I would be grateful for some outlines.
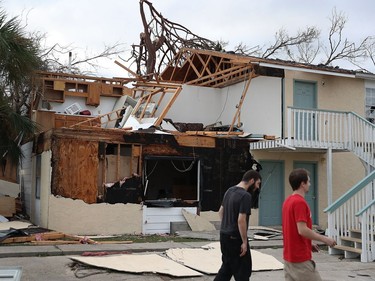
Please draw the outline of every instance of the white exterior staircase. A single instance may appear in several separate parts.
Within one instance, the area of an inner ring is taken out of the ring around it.
[[[348,112],[302,109],[289,107],[287,113],[287,137],[283,139],[250,143],[250,150],[257,150],[275,148],[281,148],[298,149],[302,151],[306,149],[342,151],[350,151],[360,158],[370,173],[363,179],[344,194],[324,210],[328,215],[328,235],[336,240],[338,244],[335,248],[329,250],[331,254],[344,253],[346,258],[360,257],[362,262],[371,262],[375,260],[375,125],[353,112]]]

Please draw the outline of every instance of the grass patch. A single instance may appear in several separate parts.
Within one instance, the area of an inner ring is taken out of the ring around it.
[[[209,240],[192,238],[183,237],[172,235],[122,235],[120,236],[113,237],[99,238],[91,238],[91,239],[99,242],[100,241],[131,241],[134,243],[146,243],[167,242],[171,242],[169,241],[178,242],[205,242]]]

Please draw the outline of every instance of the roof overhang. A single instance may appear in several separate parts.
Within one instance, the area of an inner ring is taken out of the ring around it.
[[[265,62],[259,62],[259,66],[264,67],[274,68],[293,71],[298,71],[310,73],[325,75],[328,75],[341,77],[352,78],[356,78],[356,74],[345,73],[332,71],[328,71],[311,68],[302,67],[298,67],[280,64],[276,64]]]

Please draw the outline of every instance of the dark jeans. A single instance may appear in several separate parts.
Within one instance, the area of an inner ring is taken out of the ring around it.
[[[242,241],[239,236],[232,236],[220,233],[220,241],[222,256],[222,265],[214,281],[229,281],[233,275],[236,281],[249,281],[252,271],[252,262],[249,244],[248,243],[247,252],[243,257],[240,257],[240,252]]]

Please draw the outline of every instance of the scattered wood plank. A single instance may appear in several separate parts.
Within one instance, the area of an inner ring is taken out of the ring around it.
[[[33,234],[28,236],[16,237],[7,238],[1,242],[2,244],[19,243],[26,243],[30,242],[34,244],[38,242],[43,245],[50,244],[64,244],[63,241],[66,244],[97,244],[97,242],[89,238],[61,233],[62,232],[44,232],[46,233]]]

